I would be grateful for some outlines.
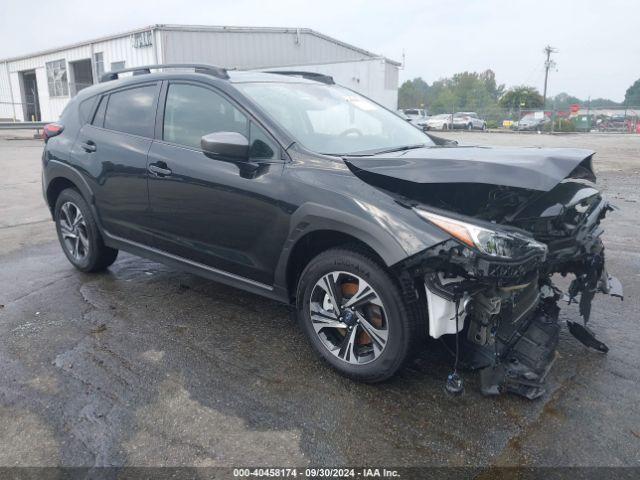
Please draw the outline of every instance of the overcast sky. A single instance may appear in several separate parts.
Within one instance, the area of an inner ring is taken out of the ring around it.
[[[607,97],[621,102],[625,91],[640,75],[640,1],[634,0],[537,0],[533,1],[469,0],[406,0],[402,1],[348,0],[231,0],[220,1],[190,0],[109,0],[100,2],[76,0],[30,2],[11,0],[3,0],[0,21],[0,59],[158,23],[257,26],[307,27],[399,61],[405,52],[406,65],[401,74],[401,81],[421,75],[428,83],[463,70],[480,71],[491,67],[496,73],[498,82],[509,86],[523,84],[537,86],[541,92],[544,78],[542,49],[548,43],[559,50],[554,56],[558,68],[550,73],[549,92],[555,94],[565,91],[582,98]]]

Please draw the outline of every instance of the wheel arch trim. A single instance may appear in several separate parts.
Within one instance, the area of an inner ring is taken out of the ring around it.
[[[51,185],[59,178],[63,178],[74,184],[80,191],[80,192],[90,205],[95,205],[95,196],[87,181],[78,169],[68,164],[58,160],[50,159],[47,163],[45,177],[46,181],[44,187],[45,198],[51,210],[54,206],[49,203],[49,193]]]
[[[286,289],[288,285],[287,273],[289,264],[296,246],[304,238],[314,232],[327,231],[347,235],[354,238],[371,248],[382,260],[386,266],[391,266],[407,257],[408,253],[389,231],[385,230],[382,226],[364,217],[326,206],[317,204],[304,204],[292,216],[289,236],[285,242],[277,265],[275,277],[275,286]]]

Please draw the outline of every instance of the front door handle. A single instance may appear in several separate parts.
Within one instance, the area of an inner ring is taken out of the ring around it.
[[[172,170],[168,168],[167,164],[164,162],[158,162],[154,163],[148,165],[148,171],[152,174],[159,177],[164,177],[172,175]]]
[[[97,149],[96,144],[91,140],[87,140],[86,142],[82,143],[81,144],[81,148],[87,152],[88,153],[92,153],[96,151]]]

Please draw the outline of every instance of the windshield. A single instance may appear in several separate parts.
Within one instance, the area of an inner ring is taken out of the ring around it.
[[[300,144],[315,152],[333,155],[366,154],[399,149],[405,147],[432,146],[434,144],[429,137],[402,118],[352,91],[339,86],[310,83],[299,83],[254,82],[236,84],[237,88],[247,95],[296,139]]]

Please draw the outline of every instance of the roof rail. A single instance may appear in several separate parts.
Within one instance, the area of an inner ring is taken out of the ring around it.
[[[313,80],[330,85],[335,84],[335,82],[332,76],[326,75],[319,73],[314,72],[296,71],[265,71],[264,73],[276,74],[292,76],[298,76],[309,80]]]
[[[100,78],[100,83],[118,79],[120,74],[130,72],[135,76],[138,75],[142,75],[151,73],[151,70],[168,69],[186,69],[190,68],[194,69],[195,73],[201,73],[211,75],[218,78],[225,79],[230,79],[226,69],[218,66],[203,64],[157,64],[155,65],[150,65],[127,68],[104,73]]]

